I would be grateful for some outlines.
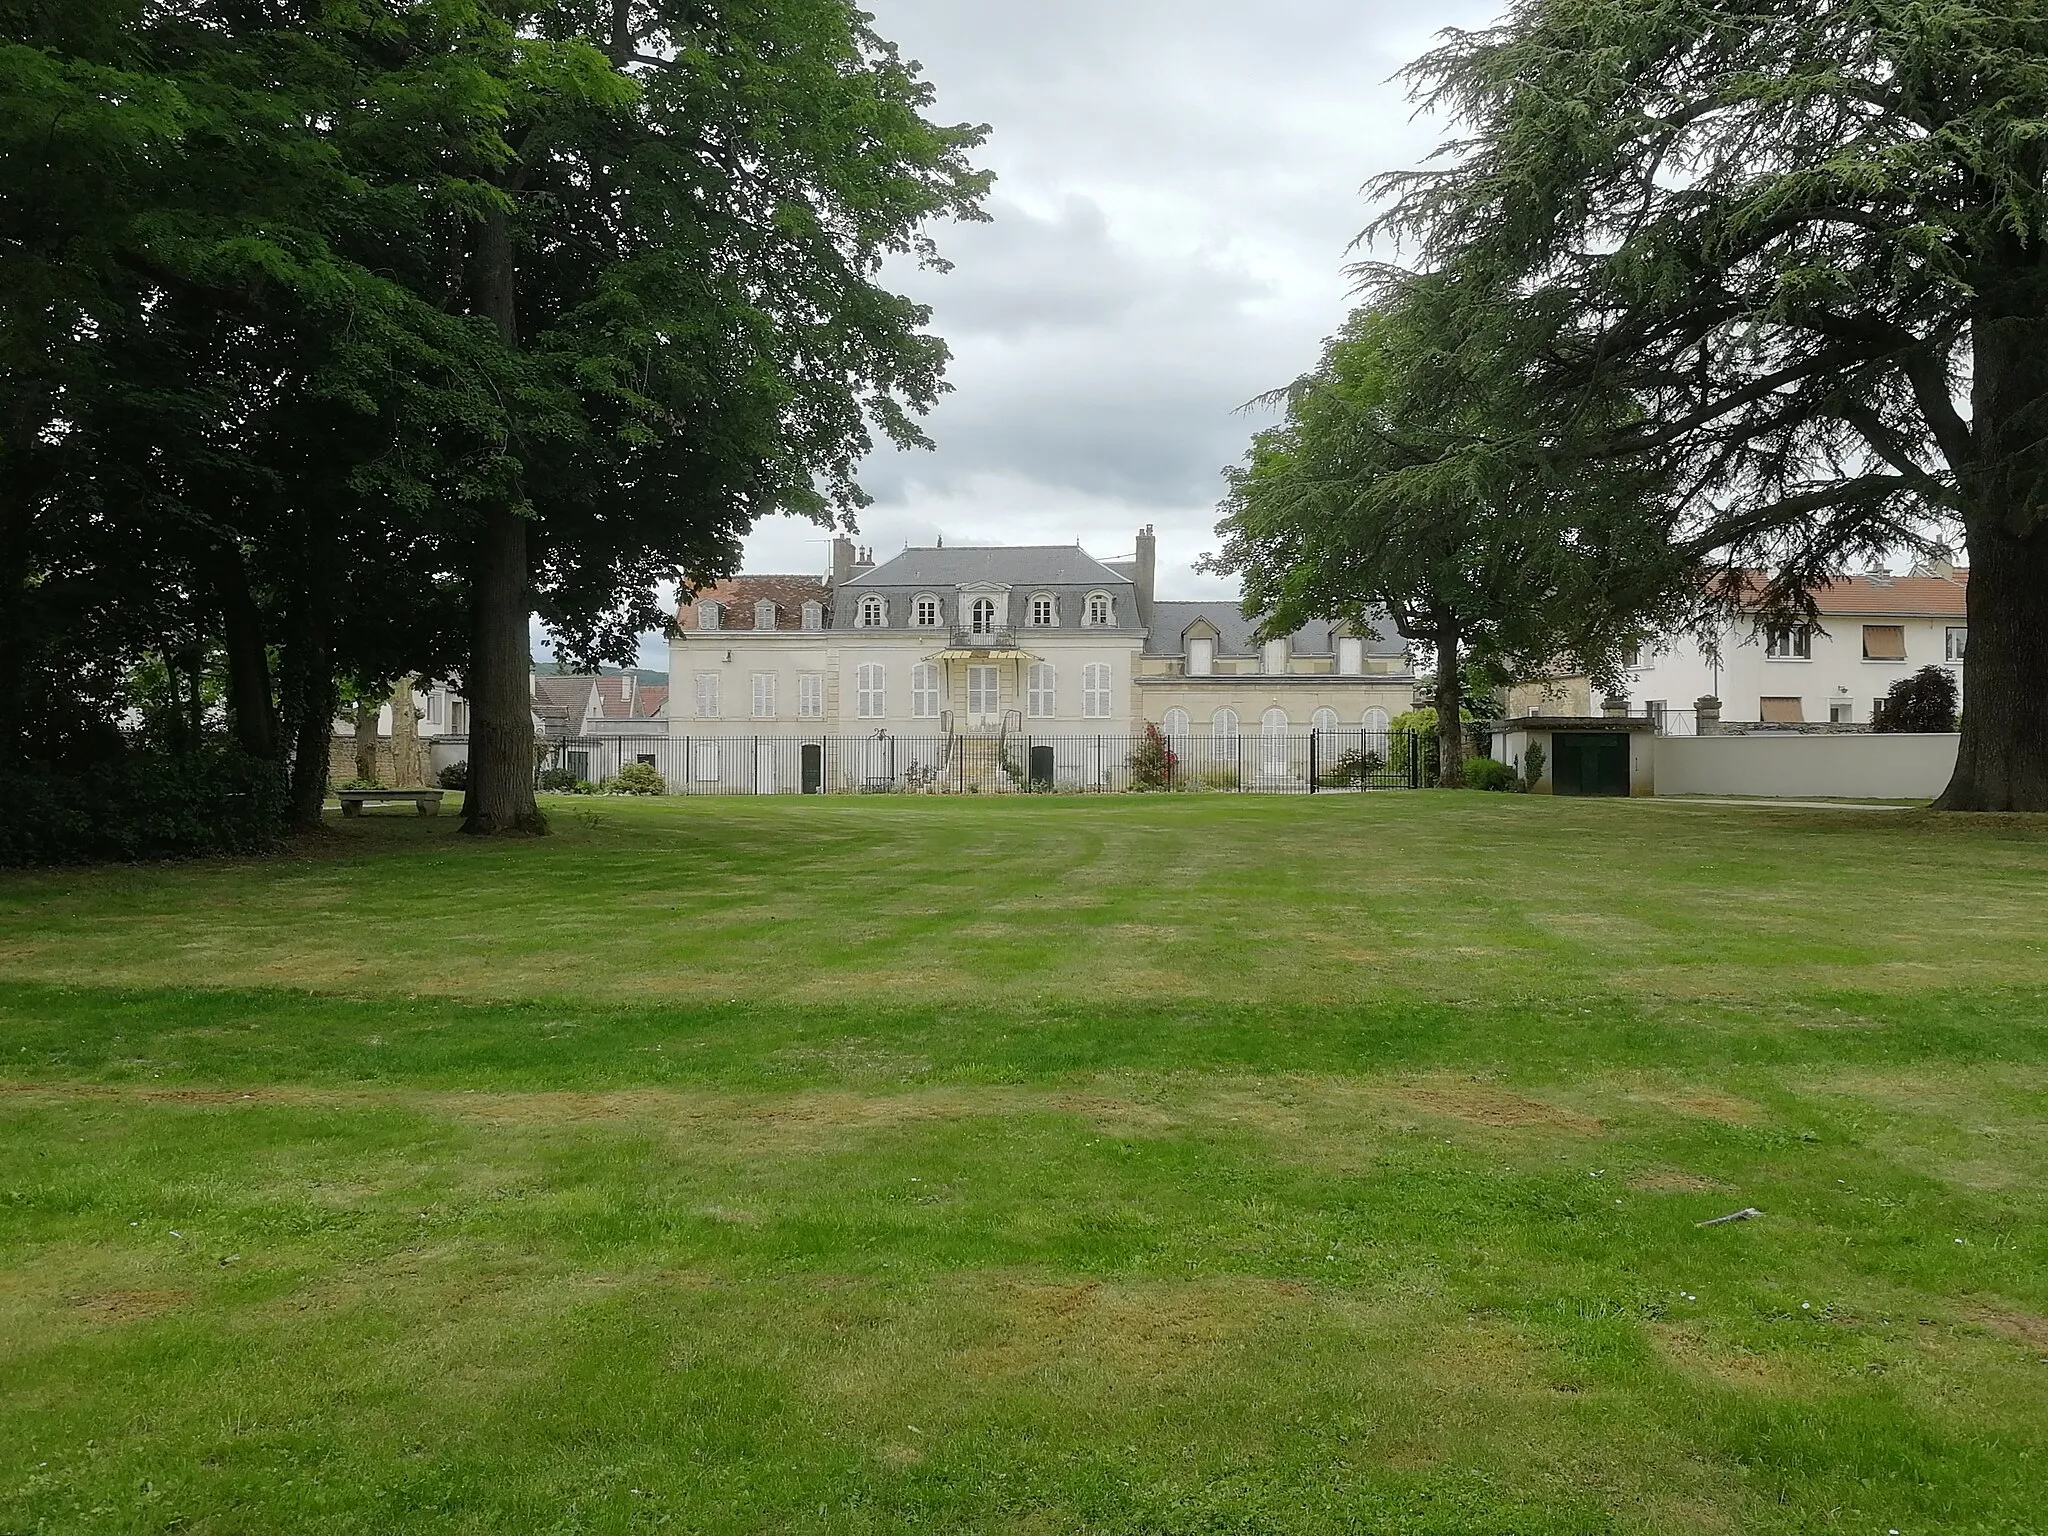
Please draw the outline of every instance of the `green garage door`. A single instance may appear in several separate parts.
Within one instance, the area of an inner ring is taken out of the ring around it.
[[[1552,772],[1555,794],[1577,796],[1629,796],[1629,736],[1623,733],[1580,733],[1557,733],[1553,738]]]

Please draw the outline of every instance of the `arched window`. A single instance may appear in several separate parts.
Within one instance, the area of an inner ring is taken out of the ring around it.
[[[913,667],[911,678],[912,702],[912,717],[922,719],[937,719],[940,713],[939,667],[930,663],[920,663]]]
[[[1219,743],[1229,742],[1234,744],[1239,734],[1239,718],[1235,710],[1226,707],[1216,711],[1212,718],[1212,739]]]
[[[936,627],[941,623],[941,606],[938,598],[930,594],[921,594],[915,600],[913,621],[916,626],[925,628]]]
[[[1385,737],[1389,730],[1390,720],[1388,713],[1382,708],[1376,706],[1367,709],[1364,713],[1362,722],[1364,732],[1369,736]]]
[[[1266,774],[1273,776],[1283,775],[1288,771],[1290,757],[1289,718],[1283,709],[1275,707],[1265,710],[1261,717],[1261,732],[1264,748]]]
[[[1112,714],[1112,667],[1106,663],[1092,663],[1083,668],[1083,714],[1085,718],[1100,719],[1110,718]]]
[[[996,627],[996,604],[992,599],[985,597],[974,599],[971,609],[971,629],[974,634],[983,635],[993,633]]]
[[[773,601],[761,600],[754,604],[754,629],[759,630],[774,630],[778,623],[778,613],[777,606]]]
[[[1162,733],[1170,739],[1176,741],[1183,741],[1188,737],[1190,723],[1188,713],[1183,709],[1176,707],[1165,711],[1161,725]]]
[[[886,712],[886,689],[884,667],[877,662],[859,665],[856,671],[856,691],[857,715],[861,718],[882,718]]]
[[[1318,733],[1326,735],[1336,732],[1339,728],[1339,717],[1333,709],[1322,708],[1315,711],[1312,720],[1312,729]]]
[[[1056,671],[1052,664],[1040,662],[1032,664],[1028,670],[1027,711],[1029,717],[1043,719],[1053,718],[1056,712]]]
[[[702,600],[697,605],[697,626],[699,630],[714,631],[720,629],[721,605],[711,600]]]
[[[1108,626],[1114,623],[1113,601],[1108,593],[1096,592],[1088,595],[1086,602],[1084,623],[1090,626]]]
[[[870,595],[862,599],[859,611],[859,626],[863,628],[876,628],[885,627],[887,622],[886,600],[879,596]]]
[[[1057,624],[1057,600],[1052,594],[1040,593],[1034,595],[1030,600],[1029,621],[1031,625],[1039,627],[1049,627]]]

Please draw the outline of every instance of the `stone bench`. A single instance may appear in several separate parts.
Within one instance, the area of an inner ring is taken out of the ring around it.
[[[445,792],[440,789],[343,789],[336,791],[344,817],[361,816],[364,805],[374,803],[410,803],[416,806],[419,816],[437,816]]]

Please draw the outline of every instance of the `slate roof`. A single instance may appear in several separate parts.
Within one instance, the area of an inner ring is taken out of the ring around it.
[[[1131,578],[1096,559],[1076,545],[1036,546],[912,548],[852,578],[846,585],[866,589],[942,589],[978,581],[1017,587],[1113,589],[1132,586]]]
[[[1149,656],[1177,656],[1184,653],[1184,632],[1199,620],[1206,620],[1219,632],[1217,654],[1227,656],[1254,656],[1259,648],[1252,637],[1257,621],[1244,616],[1236,602],[1228,600],[1190,601],[1161,600],[1154,603],[1154,620],[1143,651]],[[1296,631],[1290,638],[1293,655],[1334,655],[1336,625],[1320,620]],[[1407,643],[1391,620],[1382,618],[1374,625],[1375,635],[1364,636],[1365,655],[1385,659],[1406,659]]]
[[[812,576],[782,574],[742,575],[700,590],[680,606],[677,622],[680,629],[691,632],[697,628],[697,604],[708,599],[722,604],[721,629],[743,631],[755,629],[754,606],[762,600],[777,604],[776,630],[799,630],[802,626],[802,604],[813,601],[826,605],[828,627],[830,608],[830,588],[823,579]]]

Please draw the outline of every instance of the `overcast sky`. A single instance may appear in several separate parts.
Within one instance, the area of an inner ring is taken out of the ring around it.
[[[867,0],[879,31],[926,68],[940,120],[989,123],[992,132],[978,162],[997,173],[989,224],[941,228],[950,274],[901,273],[901,285],[934,307],[934,326],[954,350],[951,393],[926,423],[937,451],[876,456],[864,478],[877,503],[863,514],[861,539],[885,558],[909,542],[1080,543],[1104,559],[1127,554],[1140,524],[1158,526],[1162,596],[1231,595],[1232,587],[1191,567],[1213,545],[1220,475],[1266,418],[1238,414],[1244,402],[1304,372],[1347,309],[1346,249],[1368,216],[1359,186],[1377,172],[1417,164],[1438,139],[1439,125],[1416,120],[1393,74],[1447,25],[1484,25],[1497,8],[1477,0],[1262,0]],[[822,571],[826,533],[798,520],[776,519],[759,527],[746,552],[751,571]]]

